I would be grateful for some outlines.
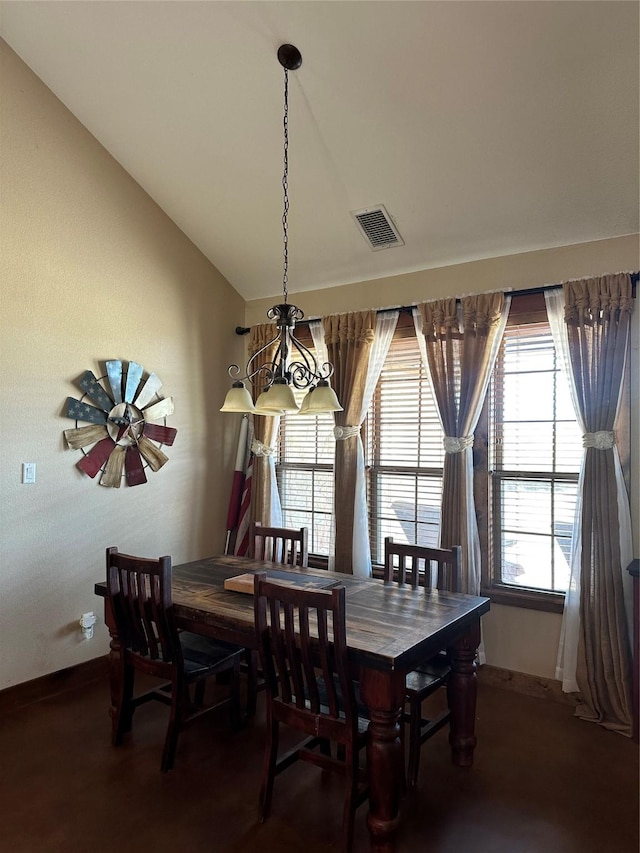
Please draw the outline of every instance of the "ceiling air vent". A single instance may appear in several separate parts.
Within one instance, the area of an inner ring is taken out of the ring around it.
[[[404,245],[404,242],[383,205],[351,212],[363,235],[373,251]]]

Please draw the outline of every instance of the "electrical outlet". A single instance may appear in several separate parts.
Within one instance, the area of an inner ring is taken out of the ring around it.
[[[32,462],[23,462],[22,465],[22,484],[34,484],[36,481],[36,463]]]
[[[94,627],[97,620],[95,614],[92,612],[83,613],[79,621],[79,623],[84,639],[93,639]]]

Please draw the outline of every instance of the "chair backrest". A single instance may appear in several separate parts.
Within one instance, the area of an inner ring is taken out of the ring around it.
[[[394,542],[392,537],[385,537],[384,581],[389,583],[395,579],[400,585],[408,584],[415,588],[419,586],[455,592],[459,591],[461,567],[461,549],[459,545],[448,549],[427,547]]]
[[[182,663],[182,652],[173,616],[171,590],[171,558],[167,556],[154,560],[119,553],[117,548],[109,547],[106,551],[107,577],[107,593],[111,606],[121,648],[131,655],[146,663],[148,671],[164,675],[173,667]]]
[[[348,663],[345,620],[345,587],[339,583],[328,589],[314,589],[286,586],[267,580],[267,573],[256,573],[254,581],[254,602],[255,622],[267,692],[267,702],[277,704],[278,719],[311,735],[343,741],[346,734],[341,735],[340,728],[351,731],[358,723],[353,677]]]
[[[304,527],[296,529],[263,526],[258,522],[254,522],[251,529],[252,556],[258,560],[265,560],[284,564],[308,567],[308,529]]]

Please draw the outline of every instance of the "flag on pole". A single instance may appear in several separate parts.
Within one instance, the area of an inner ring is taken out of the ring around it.
[[[227,516],[226,527],[226,531],[225,554],[228,554],[232,531],[236,528],[240,514],[241,503],[242,499],[245,474],[245,463],[247,447],[248,416],[244,415],[242,419],[239,435],[237,452]]]
[[[238,522],[234,554],[240,556],[245,556],[249,553],[250,535],[250,515],[252,480],[254,455],[251,451],[244,479],[244,486]]]

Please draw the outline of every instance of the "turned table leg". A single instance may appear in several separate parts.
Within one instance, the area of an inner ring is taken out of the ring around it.
[[[453,763],[459,766],[471,766],[473,762],[473,755],[477,740],[475,734],[475,722],[477,687],[476,668],[476,655],[480,640],[480,624],[479,619],[454,643],[450,650],[452,669],[447,686],[449,706],[451,714],[449,740],[451,746]]]
[[[395,848],[395,837],[399,819],[399,802],[403,785],[403,765],[404,759],[400,737],[400,718],[405,696],[405,674],[392,671],[383,671],[363,668],[360,674],[360,685],[361,695],[370,712],[369,736],[367,747],[367,764],[369,773],[370,807],[367,821],[370,834],[370,850],[374,853],[391,853]]]
[[[115,744],[118,725],[118,712],[124,687],[123,682],[123,670],[120,659],[121,651],[120,642],[110,601],[107,597],[105,601],[105,623],[109,631],[110,637],[109,669],[110,689],[110,703],[109,714],[112,726],[112,739]],[[132,725],[129,719],[128,728]]]

